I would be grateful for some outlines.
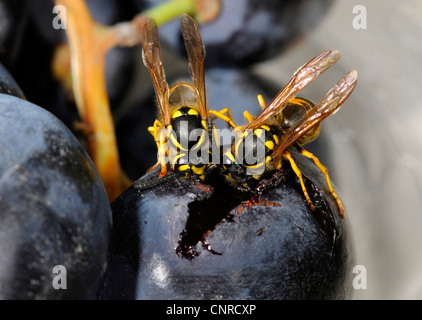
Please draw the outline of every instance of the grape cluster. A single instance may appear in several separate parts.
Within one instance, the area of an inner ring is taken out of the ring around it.
[[[352,252],[347,219],[339,219],[336,205],[323,188],[324,178],[319,169],[306,159],[300,159],[309,195],[319,208],[314,212],[307,206],[294,173],[287,167],[281,169],[252,193],[246,194],[218,181],[205,184],[195,177],[175,178],[144,190],[131,186],[110,203],[105,183],[87,149],[90,136],[74,126],[82,121],[74,95],[57,78],[52,68],[56,49],[69,41],[65,30],[57,30],[52,27],[54,1],[36,0],[0,1],[0,63],[0,299],[329,299],[350,298]],[[222,0],[219,16],[200,27],[206,49],[205,72],[208,103],[215,108],[229,107],[236,122],[242,122],[242,114],[245,109],[254,114],[260,111],[256,96],[261,93],[269,102],[282,86],[260,78],[251,71],[254,65],[283,53],[321,20],[333,0]],[[154,180],[160,168],[145,172],[157,162],[157,147],[147,130],[158,116],[147,70],[141,64],[141,49],[139,45],[130,47],[115,47],[106,54],[105,79],[110,107],[114,120],[119,157],[124,172],[130,180]],[[85,0],[95,21],[107,26],[130,20],[137,14],[163,4],[162,0]],[[159,27],[167,61],[176,61],[168,75],[169,83],[188,76],[183,54],[184,50],[178,19]],[[66,290],[57,289],[57,278],[62,286],[67,284]],[[62,265],[61,274],[52,270]],[[313,148],[325,148],[316,141]]]

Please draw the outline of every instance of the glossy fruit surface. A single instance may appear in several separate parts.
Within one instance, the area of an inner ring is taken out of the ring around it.
[[[103,286],[111,225],[111,213],[107,195],[98,173],[86,153],[68,129],[55,117],[43,109],[24,100],[8,95],[0,94],[0,253],[0,299],[97,299]],[[66,280],[67,290],[54,288],[53,283],[56,276],[60,276],[58,272],[53,273],[55,265],[66,267]]]
[[[24,94],[19,86],[6,68],[0,63],[0,93],[5,94],[12,95],[22,99],[26,99],[25,98]]]
[[[315,166],[295,153],[297,161],[305,175],[308,190],[317,210],[313,213],[307,205],[295,177],[287,163],[268,180],[262,182],[253,195],[243,193],[224,184],[212,182],[213,186],[203,184],[196,179],[176,178],[142,191],[133,186],[112,203],[114,229],[112,239],[112,253],[104,298],[109,299],[343,299],[350,298],[353,254],[349,233],[348,221],[340,217],[338,208],[327,193],[324,178]],[[153,179],[158,174],[156,169],[143,177],[134,185]]]

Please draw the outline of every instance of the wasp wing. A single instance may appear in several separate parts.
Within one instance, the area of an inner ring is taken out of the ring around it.
[[[180,19],[181,29],[187,53],[190,67],[192,74],[194,85],[198,92],[198,97],[199,111],[203,120],[207,120],[208,116],[207,112],[204,67],[204,48],[199,28],[195,20],[187,14],[183,14]]]
[[[166,97],[168,89],[168,85],[166,81],[165,74],[163,66],[161,50],[159,39],[157,25],[153,19],[148,20],[143,29],[143,41],[142,46],[143,50],[142,55],[144,65],[147,67],[150,73],[157,98],[160,111],[164,125],[170,125],[170,116]]]
[[[291,146],[310,129],[319,123],[324,119],[338,110],[340,107],[353,91],[356,85],[358,76],[357,71],[353,70],[345,75],[320,101],[314,108],[309,111],[306,117],[287,133],[275,148],[272,155],[273,159],[279,159],[285,150]]]
[[[277,112],[281,112],[288,101],[294,98],[299,92],[340,59],[341,53],[335,50],[328,50],[316,56],[303,66],[297,70],[289,82],[273,99],[268,105],[255,119],[255,120],[247,125],[245,129],[256,129],[261,125],[271,116]]]

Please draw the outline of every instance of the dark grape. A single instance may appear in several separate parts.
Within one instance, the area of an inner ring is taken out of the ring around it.
[[[330,299],[350,299],[353,255],[349,231],[348,220],[340,218],[339,211],[327,192],[324,177],[316,166],[296,153],[298,163],[305,174],[306,185],[317,210],[313,213],[307,205],[295,176],[287,163],[268,180],[262,182],[254,196],[237,191],[226,184],[203,184],[194,178],[174,178],[145,190],[138,190],[135,186],[156,177],[157,169],[148,173],[112,203],[113,218],[112,253],[104,294],[104,299]],[[246,201],[255,201],[252,205]]]
[[[100,296],[106,270],[109,239],[111,228],[111,213],[107,194],[97,171],[84,150],[66,127],[50,113],[39,107],[24,100],[8,95],[0,94],[0,252],[0,299],[96,299]],[[65,266],[67,289],[56,289],[53,285],[55,275],[63,277],[62,271],[53,273],[55,266]]]
[[[25,98],[24,94],[19,86],[14,79],[10,74],[6,68],[0,63],[0,93],[12,95],[20,98],[25,99]]]
[[[294,43],[298,41],[321,21],[332,4],[334,0],[319,0],[315,1],[305,0],[222,0],[222,5],[220,13],[215,20],[205,24],[200,27],[207,55],[205,62],[206,66],[249,66],[254,63],[269,59],[285,51]],[[180,28],[176,20],[160,27],[160,37],[164,43],[175,51],[185,55],[185,49],[180,33]],[[162,0],[147,0],[149,6],[162,2]]]
[[[223,8],[219,17],[214,21],[201,27],[201,31],[207,52],[206,65],[232,65],[243,66],[269,59],[286,50],[293,43],[299,40],[321,20],[334,0],[320,0],[316,1],[302,0],[250,0],[246,1],[240,0],[223,0]]]

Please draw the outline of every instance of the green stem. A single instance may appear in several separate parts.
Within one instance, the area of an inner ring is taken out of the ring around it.
[[[161,4],[144,11],[142,15],[155,20],[158,26],[166,23],[173,19],[178,18],[181,14],[186,13],[192,15],[195,19],[198,13],[197,8],[195,4],[195,0],[171,0]]]

